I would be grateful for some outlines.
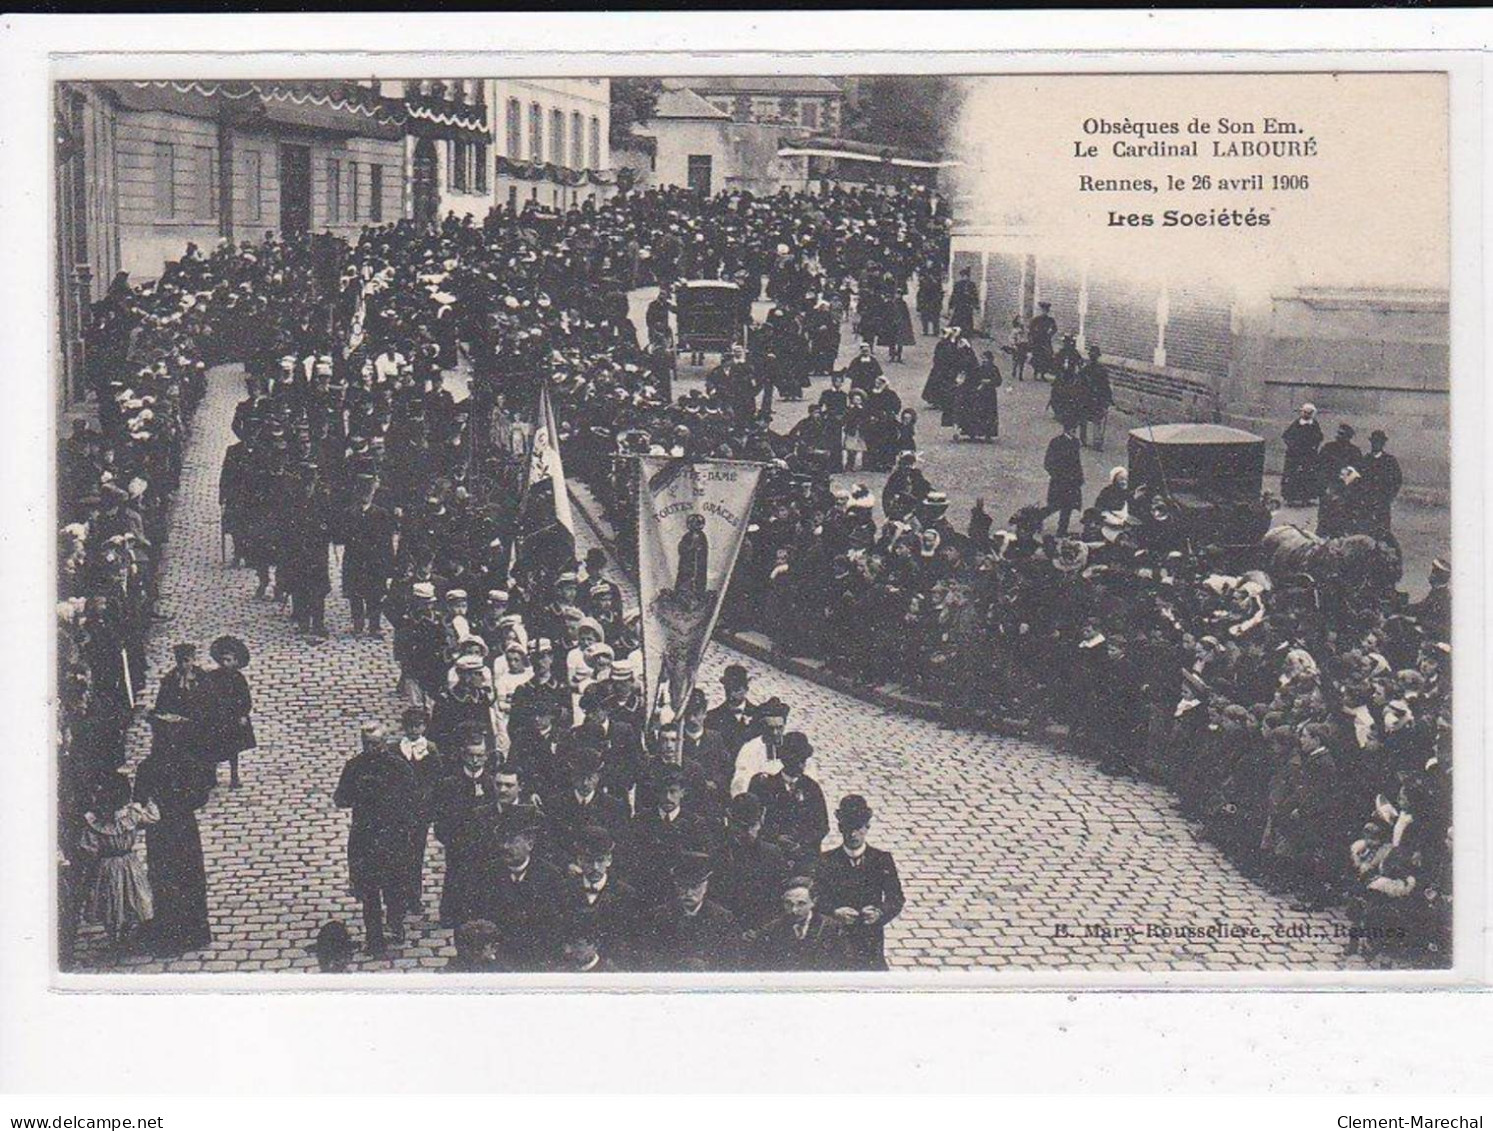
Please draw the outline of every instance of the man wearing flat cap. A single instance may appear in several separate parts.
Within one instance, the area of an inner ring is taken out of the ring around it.
[[[362,729],[363,750],[345,765],[334,795],[335,806],[353,810],[347,847],[351,888],[362,904],[365,929],[365,950],[374,956],[384,953],[386,925],[394,942],[404,942],[404,920],[409,898],[409,862],[422,808],[414,769],[405,761],[386,728],[373,724]]]
[[[749,789],[762,802],[764,809],[763,836],[781,848],[795,869],[811,868],[818,857],[821,844],[829,831],[827,805],[821,786],[804,771],[813,753],[812,745],[802,732],[789,732],[783,736],[779,754],[780,768],[773,772],[761,772],[752,778]]]
[[[885,970],[885,925],[902,912],[905,901],[900,879],[891,854],[866,843],[873,811],[863,797],[852,793],[843,798],[834,815],[843,841],[839,847],[820,853],[815,875],[819,886],[819,901],[825,912],[839,922],[845,933],[848,967],[859,970]]]

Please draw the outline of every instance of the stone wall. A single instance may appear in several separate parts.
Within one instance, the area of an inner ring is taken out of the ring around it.
[[[1264,308],[1240,312],[1229,376],[1218,386],[1221,419],[1263,433],[1271,442],[1267,455],[1273,470],[1281,461],[1279,435],[1304,401],[1315,403],[1324,431],[1331,437],[1339,423],[1348,422],[1357,430],[1357,443],[1365,447],[1370,430],[1382,427],[1390,436],[1389,450],[1401,461],[1409,492],[1432,501],[1445,501],[1449,492],[1450,459],[1449,410],[1449,307],[1445,292],[1380,289],[1310,289],[1274,296]]]

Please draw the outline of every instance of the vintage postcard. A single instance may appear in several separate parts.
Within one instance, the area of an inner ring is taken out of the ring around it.
[[[1080,975],[1235,984],[1465,980],[1482,957],[1456,878],[1477,858],[1477,746],[1453,724],[1453,470],[1453,83],[1448,64],[1429,57],[1130,67],[1124,58],[921,57],[898,73],[803,57],[618,59],[612,68],[375,55],[282,63],[70,56],[52,68],[52,177],[56,450],[55,972],[65,988],[330,986],[329,974],[376,987],[1000,987]]]

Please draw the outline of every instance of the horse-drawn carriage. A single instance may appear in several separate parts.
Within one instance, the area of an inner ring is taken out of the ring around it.
[[[690,354],[692,364],[704,365],[704,353],[711,352],[726,355],[734,345],[745,341],[744,301],[741,286],[729,280],[687,280],[678,284],[674,293],[675,314],[677,327],[676,347],[680,355]]]

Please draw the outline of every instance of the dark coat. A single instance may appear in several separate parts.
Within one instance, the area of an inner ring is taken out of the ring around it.
[[[348,844],[350,882],[355,891],[370,885],[388,886],[407,882],[412,842],[420,821],[421,801],[414,769],[397,753],[387,749],[360,753],[345,764],[333,798],[337,807],[353,809]]]
[[[531,859],[521,881],[517,881],[495,855],[484,870],[475,908],[478,917],[485,918],[497,925],[502,936],[500,952],[512,970],[541,970],[553,957],[558,948],[558,937],[561,925],[562,875],[552,866],[536,857]]]
[[[151,753],[137,768],[133,796],[140,803],[155,802],[161,819],[146,829],[147,864],[154,901],[154,917],[148,927],[148,943],[157,956],[177,955],[207,946],[211,941],[204,858],[196,813],[207,801],[212,781],[208,768],[191,758]]]
[[[896,866],[890,853],[867,845],[858,867],[840,847],[821,853],[816,871],[819,905],[831,913],[845,906],[859,910],[871,905],[880,908],[881,922],[875,925],[857,924],[845,927],[846,949],[851,968],[865,970],[885,970],[885,924],[895,918],[904,907],[905,899]]]
[[[576,740],[590,745],[601,752],[605,762],[602,772],[602,788],[614,796],[625,798],[639,779],[643,754],[641,740],[636,729],[631,724],[612,718],[605,734],[589,720],[572,732]]]
[[[736,921],[729,911],[707,897],[696,915],[687,916],[673,900],[657,905],[645,913],[640,922],[632,964],[638,969],[657,971],[707,971],[736,969],[740,960],[741,940]]]
[[[804,937],[798,938],[793,920],[785,915],[773,920],[759,932],[751,948],[750,966],[756,970],[817,972],[849,969],[844,933],[839,924],[816,910],[812,915]]]
[[[366,509],[356,507],[346,513],[342,527],[344,546],[341,582],[346,596],[383,596],[395,569],[394,537],[396,525],[392,515],[385,509],[376,505]]]
[[[758,773],[751,780],[748,790],[761,800],[765,809],[762,836],[781,843],[792,863],[816,859],[822,842],[829,832],[828,812],[824,795],[820,785],[806,774],[802,775],[789,788],[781,774]]]
[[[593,896],[587,892],[582,876],[568,873],[564,878],[560,895],[559,912],[562,929],[568,931],[582,924],[589,929],[605,953],[616,954],[624,951],[637,934],[641,906],[636,889],[611,874],[602,890]]]
[[[720,737],[733,762],[742,745],[752,737],[756,725],[752,716],[755,706],[749,700],[737,711],[724,702],[707,712],[703,723],[708,732],[713,732]]]
[[[203,729],[202,752],[205,759],[212,762],[221,762],[236,754],[255,747],[257,743],[251,717],[253,706],[250,685],[241,670],[215,667],[203,676]]]
[[[494,830],[500,811],[495,780],[489,768],[475,779],[470,779],[459,766],[444,774],[434,787],[430,803],[436,837],[445,848],[445,873],[440,903],[440,920],[443,926],[453,927],[476,917],[481,878],[487,861],[496,854]]]
[[[1082,486],[1084,478],[1080,450],[1080,443],[1077,437],[1062,432],[1049,442],[1044,459],[1044,467],[1049,477],[1047,501],[1048,506],[1076,510],[1082,508]]]
[[[715,856],[709,890],[715,900],[730,911],[745,929],[758,928],[781,912],[782,885],[789,877],[789,862],[782,851],[759,837],[751,843],[729,838]]]

